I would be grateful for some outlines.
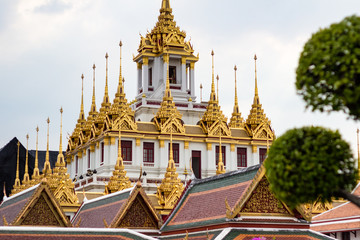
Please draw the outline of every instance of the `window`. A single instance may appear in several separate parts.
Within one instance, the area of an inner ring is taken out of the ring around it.
[[[123,141],[121,141],[121,145],[122,155],[123,161],[130,162],[131,164],[132,158],[132,141],[121,140]]]
[[[341,239],[344,240],[350,240],[350,232],[343,232],[341,233],[342,237]]]
[[[267,149],[261,148],[259,150],[259,161],[261,165],[264,161],[266,157],[267,151]]]
[[[179,164],[179,143],[172,143],[173,151],[173,158],[175,163],[178,168]],[[168,157],[170,157],[170,142],[169,145]]]
[[[79,161],[78,156],[76,156],[75,161],[75,175],[79,174],[78,173],[78,169],[79,171],[78,167],[79,169]]]
[[[101,145],[101,161],[100,165],[103,165],[104,163],[104,142],[102,142]]]
[[[169,80],[170,84],[174,84],[178,83],[176,81],[176,66],[169,66]]]
[[[247,149],[245,148],[237,148],[237,167],[247,167]]]
[[[149,68],[148,73],[148,86],[152,86],[152,68]]]
[[[91,165],[90,151],[90,148],[88,151],[88,156],[87,160],[88,160],[87,164],[87,168],[90,169]]]
[[[222,156],[222,160],[224,164],[225,167],[226,165],[226,155],[225,153],[226,147],[224,146],[221,147]],[[219,146],[216,146],[216,166],[218,165],[219,155]]]
[[[154,163],[154,143],[144,142],[143,149],[143,160],[145,167],[146,165],[146,163]]]

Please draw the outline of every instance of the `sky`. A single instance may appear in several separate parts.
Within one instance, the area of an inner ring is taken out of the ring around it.
[[[118,81],[119,67],[119,40],[123,42],[122,68],[125,79],[125,91],[129,102],[135,98],[136,90],[136,65],[132,60],[132,55],[136,55],[140,40],[140,34],[144,36],[155,26],[161,4],[161,0],[30,0],[0,0],[0,148],[16,137],[26,146],[26,134],[29,134],[29,149],[36,149],[36,126],[39,126],[39,149],[46,150],[47,126],[46,119],[50,117],[50,150],[59,150],[60,122],[60,107],[64,108],[63,119],[63,151],[67,143],[66,136],[72,133],[80,112],[81,88],[81,74],[84,73],[84,103],[86,116],[90,109],[92,93],[93,64],[96,63],[96,104],[99,109],[103,98],[105,82],[105,52],[109,53],[109,94],[112,101],[114,97]],[[360,1],[356,0],[255,0],[251,1],[235,0],[171,0],[171,6],[178,26],[185,31],[200,59],[195,66],[195,74],[197,102],[201,101],[199,84],[203,85],[203,100],[209,100],[211,81],[211,49],[215,51],[215,74],[219,74],[219,100],[224,114],[230,119],[234,101],[234,64],[238,69],[237,73],[239,105],[242,116],[246,119],[249,114],[254,94],[254,54],[258,56],[257,64],[258,84],[260,100],[277,136],[292,128],[311,125],[328,127],[334,130],[338,129],[345,140],[351,144],[352,149],[356,154],[356,129],[360,127],[360,123],[351,120],[343,113],[322,113],[305,110],[305,104],[295,89],[295,72],[300,54],[305,43],[316,31],[355,13],[360,7]]]

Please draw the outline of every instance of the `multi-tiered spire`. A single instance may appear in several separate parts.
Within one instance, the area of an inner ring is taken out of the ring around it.
[[[173,131],[174,127],[176,132],[185,132],[184,128],[182,124],[181,118],[182,116],[175,105],[171,93],[169,81],[169,63],[167,63],[167,69],[166,86],[163,98],[163,100],[159,109],[154,118],[154,121],[158,129],[162,132],[168,132]],[[174,121],[171,124],[170,121]],[[170,123],[171,125],[167,124]],[[172,125],[175,124],[175,126]]]
[[[235,76],[235,95],[234,106],[232,116],[229,123],[229,127],[234,128],[243,128],[244,126],[244,121],[239,110],[238,102],[237,89],[237,81],[236,74],[237,68],[235,64],[234,68]]]
[[[20,191],[21,191],[21,185],[19,175],[19,155],[20,147],[20,143],[18,140],[17,147],[17,161],[16,176],[14,185],[12,190],[12,194],[16,194],[17,193]]]
[[[205,133],[209,135],[218,135],[219,131],[226,135],[230,135],[230,132],[228,128],[226,123],[227,119],[222,112],[215,92],[214,73],[214,51],[211,52],[212,58],[212,78],[210,98],[207,108],[203,115],[202,119],[200,121],[200,125]]]
[[[47,148],[46,153],[44,166],[43,170],[43,174],[45,178],[51,175],[52,173],[52,171],[49,159],[49,128],[50,120],[48,117],[47,122],[47,126],[48,124],[47,131]]]
[[[178,177],[178,174],[176,170],[175,163],[173,157],[172,136],[172,132],[170,132],[170,143],[169,156],[168,165],[164,178],[163,178],[160,186],[158,186],[156,196],[157,194],[158,199],[158,203],[165,209],[172,209],[181,195],[184,189],[183,183],[181,181]]]
[[[26,189],[26,188],[30,187],[31,183],[30,181],[30,177],[28,171],[28,144],[29,136],[27,133],[26,137],[27,141],[26,152],[26,158],[25,167],[25,171],[22,183],[22,189]]]
[[[36,140],[36,147],[35,160],[35,164],[31,181],[31,185],[34,185],[39,183],[41,178],[40,173],[38,166],[38,135],[39,129],[40,128],[36,127],[36,133],[37,131]]]
[[[135,130],[137,129],[134,118],[134,111],[130,107],[126,97],[123,84],[122,67],[122,43],[121,40],[119,44],[120,48],[120,57],[119,78],[117,91],[115,95],[114,101],[109,110],[108,114],[110,121],[109,125],[112,129],[116,129]]]
[[[126,171],[124,165],[121,150],[121,129],[119,129],[118,139],[118,154],[117,161],[115,165],[115,169],[113,172],[113,176],[110,177],[110,181],[108,183],[105,187],[105,193],[111,193],[123,190],[124,189],[131,187],[131,183],[129,179],[130,178],[126,176]]]
[[[251,110],[246,121],[246,123],[249,127],[251,130],[255,130],[258,126],[259,125],[264,122],[269,122],[269,121],[265,114],[261,104],[260,103],[258,92],[257,78],[257,74],[256,63],[257,57],[255,54],[254,58],[255,62],[255,93]]]

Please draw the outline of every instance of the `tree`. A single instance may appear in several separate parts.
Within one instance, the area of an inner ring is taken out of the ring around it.
[[[293,128],[277,139],[276,139],[269,150],[267,159],[264,164],[267,170],[267,175],[272,190],[278,198],[287,203],[290,207],[294,207],[300,204],[314,202],[320,197],[320,201],[327,201],[331,202],[332,196],[346,198],[352,201],[358,201],[357,197],[350,194],[349,192],[356,184],[358,172],[355,166],[355,162],[348,143],[341,139],[341,136],[338,131],[334,131],[321,127],[311,127]],[[360,200],[357,204],[360,206]]]
[[[323,111],[343,111],[356,120],[360,120],[360,22],[360,18],[354,15],[347,17],[339,23],[336,23],[327,28],[321,29],[312,36],[305,45],[300,57],[298,67],[296,71],[296,86],[298,94],[302,96],[306,103],[306,108],[310,107],[312,111],[318,110]]]

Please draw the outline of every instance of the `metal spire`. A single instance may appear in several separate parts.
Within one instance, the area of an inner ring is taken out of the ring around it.
[[[30,178],[28,172],[28,142],[29,136],[27,133],[26,137],[27,141],[26,154],[26,156],[25,171],[23,179],[23,183],[25,186],[29,184],[30,180]]]
[[[36,147],[35,160],[35,164],[32,177],[32,180],[37,180],[41,177],[40,176],[38,165],[38,135],[39,129],[37,125],[36,130],[37,133],[36,138]]]
[[[51,174],[52,172],[50,163],[49,158],[49,126],[50,120],[48,117],[47,122],[48,126],[47,131],[47,148],[45,160],[43,171],[44,176],[46,177],[46,176]]]

